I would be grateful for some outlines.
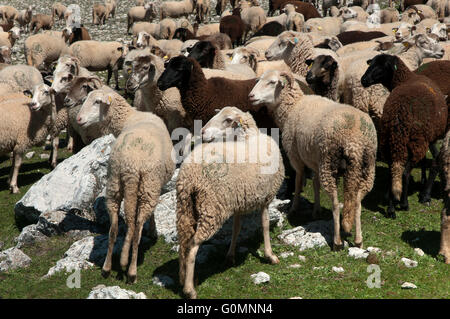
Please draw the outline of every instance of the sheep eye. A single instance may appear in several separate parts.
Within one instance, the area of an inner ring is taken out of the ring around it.
[[[233,120],[231,118],[227,118],[224,120],[228,123],[231,123]]]

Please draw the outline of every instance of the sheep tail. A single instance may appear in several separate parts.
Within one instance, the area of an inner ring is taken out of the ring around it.
[[[176,209],[177,217],[177,228],[179,247],[179,279],[181,284],[184,284],[186,266],[185,268],[185,262],[189,247],[196,230],[197,218],[195,211],[194,193],[192,189],[189,189],[194,185],[181,184],[177,184],[177,205]]]
[[[391,167],[392,190],[394,197],[398,202],[402,193],[402,178],[403,172],[405,167],[404,167],[403,163],[399,162],[394,162]]]

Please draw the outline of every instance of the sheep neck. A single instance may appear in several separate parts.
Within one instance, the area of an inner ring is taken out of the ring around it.
[[[158,88],[156,84],[152,83],[146,83],[145,85],[141,87],[142,92],[143,94],[143,98],[150,107],[150,109],[154,109],[158,107],[161,101],[163,94],[163,92]]]
[[[132,114],[133,110],[123,98],[115,94],[115,95],[107,113],[104,118],[104,126],[103,126],[105,134],[112,134],[116,137],[118,137],[122,131],[125,126],[128,119]]]
[[[409,49],[408,50],[403,52],[398,55],[401,59],[407,66],[410,70],[414,70],[418,68],[421,64],[423,60],[423,55],[420,49],[415,45]]]
[[[280,94],[280,103],[274,107],[269,108],[273,114],[274,121],[279,128],[283,131],[285,124],[289,118],[289,115],[296,106],[301,98],[304,94],[298,86],[297,84],[293,86],[289,86],[282,90]]]
[[[198,62],[193,60],[193,66],[188,81],[178,88],[180,92],[182,104],[186,111],[188,113],[193,117],[191,118],[196,118],[197,112],[199,111],[195,109],[196,101],[203,101],[207,100],[207,92],[208,82]]]
[[[308,68],[305,62],[308,59],[314,59],[314,49],[312,44],[309,38],[300,38],[298,43],[294,47],[285,59],[286,64],[291,68],[292,72],[300,75],[305,77],[308,71]]]
[[[393,73],[393,76],[391,82],[387,87],[391,91],[396,87],[408,81],[413,77],[415,76],[415,74],[409,70],[409,69],[406,65],[402,60],[398,58],[396,64],[396,68]]]

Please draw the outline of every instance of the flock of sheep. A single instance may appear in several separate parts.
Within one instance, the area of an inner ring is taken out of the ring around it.
[[[349,237],[355,223],[355,246],[362,247],[361,202],[374,185],[377,158],[389,164],[390,180],[386,217],[395,218],[395,206],[408,211],[408,184],[412,168],[421,165],[423,190],[420,195],[420,202],[428,203],[435,176],[440,173],[445,186],[441,228],[441,252],[450,264],[450,158],[448,126],[450,83],[449,0],[402,0],[400,12],[392,6],[380,10],[379,6],[366,0],[354,0],[351,6],[334,0],[310,1],[270,0],[267,14],[256,0],[218,0],[214,9],[209,0],[139,1],[127,11],[127,34],[131,31],[132,43],[92,40],[87,30],[115,19],[117,0],[92,5],[92,22],[74,26],[69,22],[76,11],[58,3],[54,4],[50,15],[35,12],[33,5],[20,11],[10,6],[0,6],[0,155],[13,154],[9,182],[11,193],[19,192],[17,180],[23,154],[30,148],[43,142],[49,134],[53,139],[51,165],[57,166],[58,134],[67,127],[69,138],[68,148],[75,153],[95,139],[108,133],[117,138],[111,152],[107,178],[107,206],[111,221],[109,248],[101,274],[109,276],[113,248],[117,236],[119,210],[123,199],[127,231],[120,259],[121,268],[128,269],[128,282],[136,282],[138,247],[144,223],[150,218],[154,229],[153,211],[163,188],[175,171],[173,132],[180,127],[191,131],[183,140],[182,162],[177,182],[177,228],[179,244],[179,278],[187,298],[197,298],[194,286],[194,265],[199,246],[214,235],[228,218],[234,216],[233,233],[227,259],[233,264],[241,214],[261,209],[266,259],[275,264],[279,262],[270,245],[268,205],[275,197],[286,175],[295,174],[295,179],[287,179],[287,194],[294,194],[290,213],[300,213],[300,198],[307,168],[313,171],[314,199],[313,218],[320,212],[320,186],[331,197],[334,225],[333,250],[343,249],[343,237]],[[17,39],[27,33],[24,64],[11,65],[11,49]],[[279,128],[281,132],[281,150],[271,137],[259,128]],[[259,154],[263,148],[269,160],[252,160],[251,146],[256,146]],[[434,156],[427,178],[425,160],[428,149]],[[119,94],[119,69],[126,81],[124,95]],[[343,177],[343,205],[338,201],[338,180]],[[108,70],[106,84],[93,72]],[[200,132],[194,132],[194,120],[201,120],[204,125]],[[210,23],[211,16],[220,16],[219,23]],[[439,152],[434,144],[442,138],[443,142]],[[116,89],[108,87],[113,74]],[[132,107],[125,98],[133,98]]]

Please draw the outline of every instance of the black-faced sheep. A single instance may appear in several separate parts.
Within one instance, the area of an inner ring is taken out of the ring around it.
[[[448,109],[444,96],[438,86],[428,78],[411,72],[402,60],[398,57],[385,54],[381,54],[368,61],[369,67],[361,79],[361,83],[365,87],[378,83],[383,84],[391,93],[387,99],[383,108],[383,114],[381,118],[380,143],[380,149],[382,157],[388,164],[391,177],[391,186],[389,192],[389,206],[387,210],[387,217],[395,218],[395,201],[400,201],[400,208],[409,210],[407,193],[410,173],[413,166],[424,158],[430,145],[445,134],[447,125]]]
[[[361,227],[361,201],[368,192],[372,189],[375,175],[375,166],[377,146],[377,134],[372,121],[368,115],[348,105],[337,103],[326,98],[315,95],[304,95],[291,73],[281,73],[277,71],[267,71],[260,79],[251,92],[249,98],[256,105],[264,103],[270,111],[282,134],[282,144],[296,173],[294,201],[290,212],[298,212],[300,201],[300,195],[303,187],[302,176],[304,168],[308,167],[315,172],[314,183],[314,189],[315,199],[313,217],[317,217],[320,210],[320,185],[324,188],[332,201],[334,228],[333,250],[338,250],[343,248],[340,232],[340,211],[338,197],[338,178],[343,176],[344,184],[344,202],[342,224],[343,229],[346,233],[350,233],[354,221],[356,220],[355,245],[361,247],[363,242]]]
[[[118,93],[95,90],[89,94],[78,115],[78,123],[83,126],[102,119],[101,124],[105,134],[114,134],[117,138],[112,148],[108,165],[106,189],[106,202],[111,222],[107,255],[102,270],[102,274],[105,278],[110,274],[112,261],[112,254],[118,231],[118,219],[122,199],[124,203],[125,221],[127,225],[127,231],[121,253],[120,264],[125,272],[129,259],[130,246],[132,246],[132,255],[127,274],[128,283],[135,283],[137,278],[137,264],[138,248],[144,223],[149,219],[154,232],[156,231],[155,226],[153,212],[159,200],[161,189],[170,179],[173,173],[175,166],[172,156],[173,147],[169,134],[162,120],[154,114],[136,111]]]
[[[176,186],[177,192],[177,229],[180,246],[179,253],[179,274],[180,284],[184,286],[183,291],[188,298],[196,298],[197,294],[194,288],[194,270],[196,254],[201,244],[213,236],[228,218],[233,216],[233,229],[231,242],[227,255],[229,262],[234,263],[235,250],[240,229],[241,215],[257,210],[261,210],[264,242],[264,255],[273,264],[279,263],[277,256],[272,252],[269,231],[268,206],[275,197],[284,177],[284,168],[279,148],[269,136],[259,132],[255,122],[249,113],[245,113],[234,107],[225,107],[202,128],[203,141],[208,142],[196,147],[181,166]],[[258,158],[250,159],[256,153]]]

